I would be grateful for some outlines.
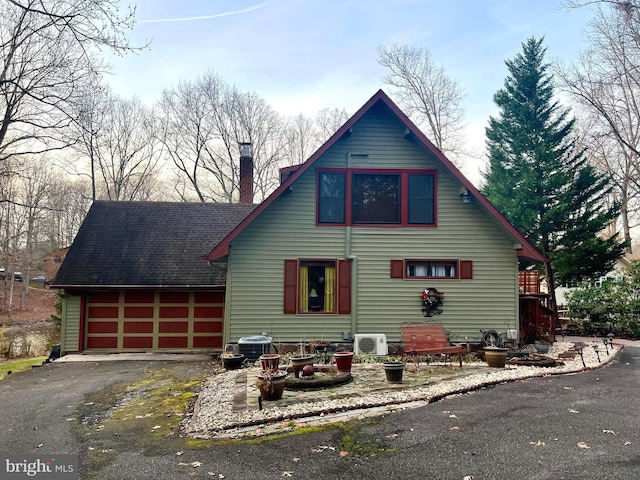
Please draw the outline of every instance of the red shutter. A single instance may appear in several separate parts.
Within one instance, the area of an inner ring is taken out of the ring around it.
[[[390,263],[390,278],[402,278],[405,276],[403,275],[404,269],[404,261],[402,260],[391,260]]]
[[[284,314],[293,314],[297,313],[297,294],[298,286],[297,288],[298,272],[298,264],[297,260],[285,260],[284,267]]]
[[[339,260],[338,265],[338,314],[347,314],[351,313],[351,289],[352,263],[348,260]]]
[[[473,270],[472,266],[473,262],[469,260],[461,260],[460,263],[460,278],[463,279],[472,279],[473,277]]]

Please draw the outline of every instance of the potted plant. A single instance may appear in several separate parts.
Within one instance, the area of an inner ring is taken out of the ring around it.
[[[383,366],[385,371],[386,379],[388,383],[401,383],[402,381],[405,364],[402,360],[395,357],[387,357],[383,362]]]
[[[539,353],[548,353],[549,350],[551,345],[550,342],[542,341],[536,341],[535,343],[534,341],[534,346],[538,354]]]
[[[268,401],[276,401],[281,399],[284,391],[285,383],[287,372],[279,370],[263,370],[257,377],[256,385],[260,392],[263,400]]]
[[[334,353],[334,357],[338,373],[347,373],[351,371],[354,352],[348,351],[338,351]]]
[[[245,361],[245,355],[243,354],[225,353],[221,355],[222,364],[225,369],[228,370],[240,369]]]

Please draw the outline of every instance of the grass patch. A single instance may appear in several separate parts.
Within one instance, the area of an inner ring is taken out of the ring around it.
[[[6,378],[9,373],[14,374],[22,371],[31,370],[32,366],[36,365],[39,366],[43,364],[41,363],[49,357],[35,357],[33,358],[4,361],[0,362],[0,380]]]

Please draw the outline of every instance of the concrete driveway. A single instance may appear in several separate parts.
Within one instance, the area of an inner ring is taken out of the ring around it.
[[[329,428],[289,437],[260,439],[257,443],[212,443],[181,438],[164,428],[169,415],[155,413],[142,428],[132,429],[147,407],[152,386],[164,384],[166,396],[181,396],[178,384],[207,376],[213,370],[209,361],[175,361],[159,360],[55,363],[19,374],[0,382],[0,451],[8,453],[78,453],[81,459],[80,478],[115,479],[175,479],[206,478],[245,479],[317,478],[338,479],[464,479],[467,475],[477,479],[627,479],[640,477],[640,412],[636,400],[640,379],[640,349],[628,346],[608,367],[575,375],[538,378],[488,388],[446,399],[424,407],[396,413],[365,422],[333,425]],[[133,416],[109,420],[100,404],[123,402],[142,408]]]

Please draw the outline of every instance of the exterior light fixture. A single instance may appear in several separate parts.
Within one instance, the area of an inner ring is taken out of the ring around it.
[[[603,340],[602,340],[606,350],[607,355],[609,355],[608,343],[608,339],[607,338],[603,338]]]
[[[584,367],[586,368],[586,366],[583,355],[583,347],[580,345],[576,345],[575,348],[576,351],[580,356]]]
[[[471,203],[471,197],[469,191],[466,187],[461,187],[459,190],[459,195],[461,198],[463,204],[466,204]]]
[[[597,356],[598,362],[600,363],[599,349],[598,345],[593,345],[592,349],[593,348]]]

